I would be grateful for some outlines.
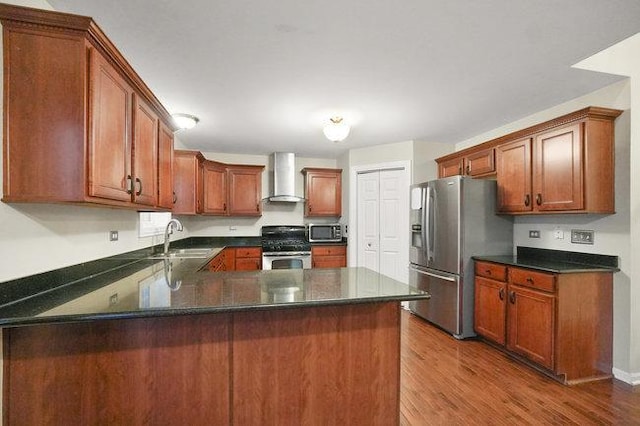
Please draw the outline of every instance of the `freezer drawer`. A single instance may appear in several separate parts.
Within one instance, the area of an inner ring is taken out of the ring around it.
[[[409,270],[409,279],[410,285],[422,290],[427,291],[432,297],[426,300],[412,301],[409,304],[409,309],[417,315],[442,328],[458,338],[469,337],[463,334],[463,322],[461,306],[462,297],[460,276],[449,274],[424,268],[417,267],[412,265]]]

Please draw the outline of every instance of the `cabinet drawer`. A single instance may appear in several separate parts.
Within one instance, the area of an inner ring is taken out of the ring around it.
[[[243,271],[260,270],[262,267],[261,258],[237,258],[235,265],[236,271]]]
[[[240,248],[236,248],[236,258],[256,258],[261,257],[262,253],[261,252],[261,248],[259,247],[238,247]]]
[[[509,283],[516,284],[521,286],[533,288],[549,292],[555,292],[555,275],[551,274],[534,271],[526,269],[516,268],[509,268]]]
[[[346,255],[346,246],[312,246],[312,256],[339,256]]]
[[[499,281],[506,281],[507,274],[505,265],[486,262],[477,261],[475,264],[475,272],[476,276],[479,276],[493,279]]]

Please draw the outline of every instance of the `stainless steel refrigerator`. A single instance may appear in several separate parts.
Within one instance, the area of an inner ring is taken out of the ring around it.
[[[511,217],[496,215],[496,181],[454,176],[411,186],[411,213],[410,284],[431,294],[431,299],[410,302],[409,307],[411,311],[445,330],[460,339],[474,336],[473,322],[474,302],[474,266],[471,257],[475,255],[493,255],[512,254],[513,240],[513,222]]]

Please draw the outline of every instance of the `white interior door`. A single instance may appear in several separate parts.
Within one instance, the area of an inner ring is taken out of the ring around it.
[[[357,221],[356,225],[357,241],[357,265],[366,267],[403,282],[408,282],[409,222],[409,208],[408,199],[409,189],[408,170],[404,169],[397,169],[368,171],[357,174]]]
[[[357,205],[358,225],[357,235],[358,259],[357,265],[366,267],[375,271],[379,271],[379,206],[380,201],[379,197],[380,193],[379,188],[379,172],[375,172],[358,174],[358,201]]]

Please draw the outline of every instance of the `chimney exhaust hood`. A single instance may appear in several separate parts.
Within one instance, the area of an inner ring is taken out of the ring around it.
[[[295,170],[295,153],[277,152],[273,154],[273,194],[265,199],[270,202],[283,202],[290,203],[305,202],[304,198],[300,197],[295,194],[295,181],[296,177]]]

